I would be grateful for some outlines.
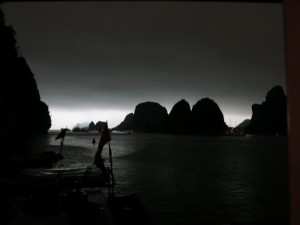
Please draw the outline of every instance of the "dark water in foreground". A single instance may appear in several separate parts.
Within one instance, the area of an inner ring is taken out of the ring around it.
[[[286,137],[260,136],[234,137],[207,137],[146,134],[135,133],[131,135],[119,134],[112,134],[111,147],[113,151],[113,157],[115,177],[117,183],[116,194],[120,195],[135,192],[140,195],[144,204],[153,220],[154,224],[161,225],[182,224],[187,225],[198,224],[229,225],[288,225],[288,146]],[[85,167],[91,164],[96,150],[91,143],[94,137],[99,141],[99,133],[89,134],[69,133],[66,138],[64,151],[65,159],[64,164],[68,167]],[[59,142],[54,141],[56,133],[48,135],[47,149],[59,151]],[[108,158],[108,148],[104,147],[104,158]],[[44,143],[37,143],[36,148],[45,148]]]

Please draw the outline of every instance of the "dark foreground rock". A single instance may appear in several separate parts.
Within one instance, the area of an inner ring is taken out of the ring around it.
[[[16,41],[14,37],[15,33],[12,27],[6,26],[3,13],[0,8],[0,75],[1,73],[0,80],[1,85],[0,92],[0,136],[9,134],[13,134],[17,131],[26,131],[26,134],[39,133],[47,133],[51,125],[51,118],[49,114],[48,106],[43,102],[41,100],[40,96],[34,76],[25,59],[19,55],[18,49],[16,45]]]

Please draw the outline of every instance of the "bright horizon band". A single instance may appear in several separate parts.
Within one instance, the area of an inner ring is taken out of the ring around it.
[[[89,123],[92,121],[95,123],[99,121],[106,122],[107,120],[109,128],[115,127],[121,123],[129,113],[134,113],[134,109],[132,112],[124,110],[95,110],[97,109],[89,110],[73,110],[58,108],[60,109],[54,108],[50,108],[50,111],[52,122],[51,130],[58,130],[62,128],[67,128],[72,129],[76,124],[81,123]],[[231,127],[234,127],[238,125],[246,119],[251,119],[251,115],[242,115],[234,114],[223,112],[224,120],[227,125]]]

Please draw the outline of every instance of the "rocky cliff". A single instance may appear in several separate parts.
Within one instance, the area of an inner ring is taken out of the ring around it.
[[[98,131],[100,132],[105,124],[106,122],[99,121],[95,124],[92,120],[88,127],[88,130],[91,131]]]
[[[131,130],[145,132],[155,132],[174,133],[189,134],[193,133],[197,134],[214,135],[222,134],[227,127],[224,121],[223,114],[217,104],[211,99],[206,98],[199,101],[194,105],[193,110],[190,109],[190,105],[186,100],[182,100],[176,103],[168,115],[166,108],[157,103],[151,102],[140,103],[136,106],[134,114],[129,114],[121,124],[112,130]]]
[[[260,104],[252,104],[252,116],[250,124],[246,130],[247,133],[256,134],[270,134],[283,135],[287,134],[287,98],[281,86],[274,86],[267,94],[265,100]]]
[[[168,115],[166,108],[157,103],[153,102],[145,102],[137,105],[135,109],[133,120],[133,127],[135,131],[148,132],[161,132],[162,130],[162,126],[166,119]]]
[[[191,117],[191,109],[189,104],[186,100],[182,99],[182,100],[176,103],[171,110],[166,122],[165,127],[165,131],[169,133],[190,133],[191,131],[192,125],[191,127],[192,122]]]
[[[212,100],[208,98],[204,98],[200,100],[193,106],[192,111],[192,132],[195,133],[199,134],[216,135],[224,133],[224,132],[227,127],[226,123],[225,125],[223,114],[218,105]]]
[[[0,75],[1,73],[0,80],[1,85],[0,92],[0,131],[2,135],[9,135],[21,131],[26,132],[26,134],[39,133],[47,133],[51,125],[51,118],[49,114],[48,106],[43,102],[41,100],[40,96],[34,76],[25,59],[19,54],[15,38],[15,32],[12,27],[6,26],[3,12],[0,10]]]
[[[134,129],[133,124],[134,115],[135,114],[131,113],[127,115],[126,116],[123,122],[122,122],[117,126],[114,128],[112,129],[114,130],[121,131],[132,130]]]

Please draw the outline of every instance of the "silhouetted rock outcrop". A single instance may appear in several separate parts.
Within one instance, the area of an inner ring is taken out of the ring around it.
[[[34,133],[47,133],[51,125],[51,118],[49,114],[48,106],[43,102],[41,101],[40,96],[34,76],[29,67],[25,59],[18,54],[18,50],[16,46],[16,41],[14,37],[15,33],[12,27],[5,25],[4,16],[0,8],[0,75],[1,73],[0,80],[1,85],[0,92],[0,131],[2,135],[9,135],[21,130],[28,135]]]
[[[168,115],[166,108],[157,103],[153,102],[144,102],[146,103],[141,103],[136,106],[134,114],[133,123],[133,127],[135,131],[148,132],[161,132],[162,130],[162,126],[166,119]]]
[[[216,135],[225,133],[227,126],[224,121],[223,115],[217,104],[211,99],[206,98],[197,102],[192,111],[191,111],[189,103],[184,99],[176,103],[173,107],[169,115],[168,114],[166,108],[155,102],[149,102],[141,103],[136,106],[134,114],[128,114],[122,123],[112,130],[122,130],[120,131],[131,130],[145,132],[159,132],[172,133],[191,134],[191,133],[207,135]]]
[[[96,131],[96,127],[94,122],[92,121],[91,121],[88,128],[90,131]]]
[[[190,133],[191,131],[191,122],[192,124],[191,115],[191,109],[189,104],[186,100],[182,99],[182,100],[176,103],[171,110],[167,120],[166,119],[165,127],[165,131],[171,133]]]
[[[220,109],[218,105],[212,100],[208,98],[203,98],[194,105],[192,109],[193,133],[203,134],[208,135],[212,135],[223,134],[227,127],[226,123],[225,125],[223,114]]]
[[[250,119],[247,119],[245,120],[236,126],[235,128],[245,129],[250,125],[251,121]]]
[[[119,124],[119,125],[112,129],[115,130],[124,131],[129,130],[133,130],[133,123],[134,115],[135,114],[131,113],[129,114],[125,117],[124,121]]]
[[[281,86],[275,86],[267,93],[265,101],[261,104],[256,104],[252,105],[252,116],[250,124],[246,130],[247,133],[258,134],[279,134],[283,135],[287,134],[287,98]]]
[[[95,125],[93,121],[89,124],[88,129],[90,131],[99,131],[99,133],[102,129],[105,123],[106,122],[98,121]]]

